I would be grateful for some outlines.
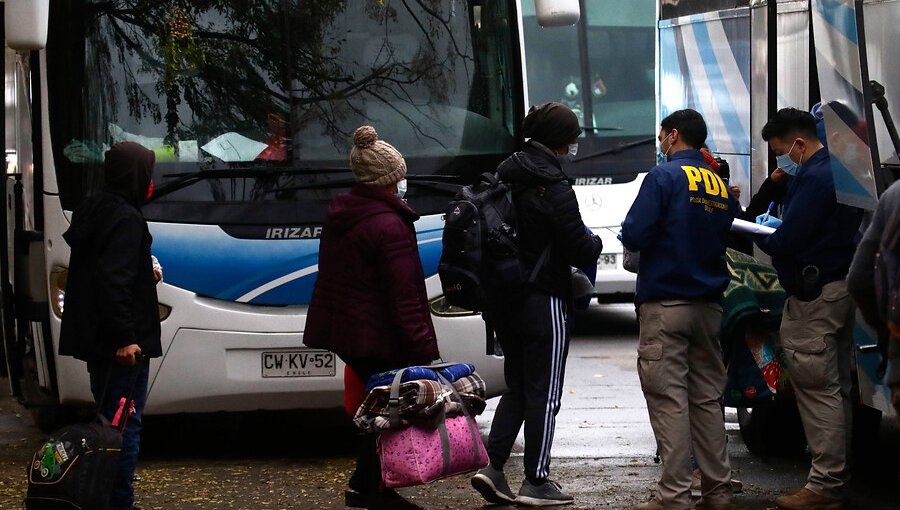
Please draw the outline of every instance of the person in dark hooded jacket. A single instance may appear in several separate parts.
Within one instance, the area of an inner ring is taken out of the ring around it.
[[[139,450],[143,408],[146,400],[149,369],[147,363],[138,363],[138,356],[150,358],[162,356],[156,286],[157,280],[151,260],[151,237],[140,208],[148,196],[155,160],[154,153],[135,142],[116,143],[106,154],[103,166],[104,184],[102,191],[90,196],[75,210],[70,228],[63,236],[71,249],[60,337],[59,354],[74,357],[87,363],[91,389],[101,414],[112,420],[118,410],[120,399],[132,395],[134,414],[127,419],[118,469],[110,504],[111,510],[128,510],[134,507],[133,478]]]
[[[328,208],[320,246],[319,271],[308,312],[303,341],[309,347],[327,349],[337,354],[353,372],[345,380],[346,393],[359,395],[350,408],[359,407],[363,389],[351,387],[354,383],[363,385],[375,373],[418,365],[427,365],[440,357],[427,299],[424,274],[418,252],[414,223],[420,217],[402,199],[400,190],[405,182],[406,164],[401,154],[389,144],[378,139],[375,128],[364,125],[356,130],[349,164],[357,181],[350,193],[336,196]],[[349,482],[350,490],[345,495],[347,505],[372,509],[409,510],[420,508],[383,486],[375,434],[366,434],[363,439],[356,469]]]
[[[557,483],[549,479],[550,454],[555,426],[555,418],[559,410],[569,341],[567,314],[572,305],[572,267],[584,267],[596,264],[603,247],[600,238],[590,234],[582,220],[574,191],[563,169],[561,159],[577,150],[576,141],[581,132],[577,117],[568,107],[559,103],[548,103],[531,109],[524,122],[523,131],[527,140],[523,150],[501,163],[497,171],[501,180],[512,187],[517,212],[518,242],[526,268],[537,268],[537,276],[521,301],[515,298],[484,318],[495,332],[505,355],[504,373],[508,389],[501,399],[494,417],[487,447],[491,463],[473,477],[471,483],[487,501],[499,504],[546,505],[571,503],[573,498],[563,492]],[[523,422],[525,426],[524,468],[526,477],[517,496],[509,488],[503,470]]]

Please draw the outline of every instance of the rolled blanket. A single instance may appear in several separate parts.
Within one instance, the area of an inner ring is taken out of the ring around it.
[[[445,368],[439,369],[438,372],[448,381],[452,383],[462,377],[468,376],[474,373],[475,369],[474,365],[468,364],[456,364]],[[425,367],[411,367],[406,369],[402,377],[401,382],[423,379],[437,381],[438,379],[435,370]],[[390,386],[394,377],[399,370],[393,370],[375,374],[370,377],[366,385],[366,392],[372,391],[375,387],[384,386]]]

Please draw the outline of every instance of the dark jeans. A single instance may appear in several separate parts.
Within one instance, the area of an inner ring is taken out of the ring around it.
[[[143,427],[142,417],[147,395],[149,368],[147,362],[134,367],[125,367],[105,361],[88,363],[91,389],[95,401],[104,400],[100,405],[100,413],[112,421],[119,407],[120,399],[128,397],[131,392],[135,413],[129,417],[123,436],[123,441],[118,470],[110,502],[110,510],[132,510],[134,503],[133,479],[139,452],[141,431]],[[108,387],[104,393],[108,378],[109,382]]]
[[[359,451],[356,466],[348,484],[351,489],[365,495],[373,494],[381,488],[382,484],[381,465],[377,450],[377,434],[371,433],[365,433],[360,436]],[[344,360],[362,381],[367,381],[374,374],[393,369],[387,365],[380,363],[373,363],[365,360],[351,359]]]
[[[508,388],[501,398],[494,416],[487,447],[491,463],[496,469],[502,469],[509,457],[519,431],[524,423],[525,446],[524,457],[525,476],[532,481],[548,478],[551,464],[550,452],[553,441],[556,416],[560,408],[569,339],[566,304],[562,299],[534,292],[526,300],[521,309],[490,314],[488,320],[495,330],[505,356],[504,367],[505,380]]]

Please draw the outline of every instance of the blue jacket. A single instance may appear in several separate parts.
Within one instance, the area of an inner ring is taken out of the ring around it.
[[[653,168],[645,177],[639,193],[623,224],[622,239],[624,246],[632,251],[640,251],[640,263],[635,301],[636,305],[648,302],[675,299],[683,299],[719,302],[729,280],[725,257],[726,239],[739,208],[721,178],[708,168],[699,150],[682,150],[671,156],[669,161]]]
[[[809,264],[819,267],[821,283],[825,284],[844,279],[848,272],[856,247],[863,210],[837,203],[834,183],[828,151],[823,148],[812,155],[789,184],[784,202],[783,223],[774,233],[757,241],[758,246],[772,257],[780,282],[790,296],[797,293],[801,270]]]

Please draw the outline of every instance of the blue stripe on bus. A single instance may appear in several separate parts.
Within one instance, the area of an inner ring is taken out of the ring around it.
[[[233,238],[220,229],[187,225],[150,223],[153,238],[153,252],[164,267],[166,283],[202,296],[229,301],[234,301],[271,282],[302,269],[315,266],[318,262],[319,240],[250,240]],[[303,305],[309,303],[317,273],[314,272],[278,286],[250,300],[251,304],[270,305]],[[436,274],[442,248],[441,238],[442,230],[436,227],[443,224],[438,215],[437,219],[426,218],[418,225],[422,230],[417,233],[420,255],[426,277]]]
[[[684,107],[681,103],[674,105],[666,102],[667,97],[672,94],[672,89],[663,90],[663,87],[674,85],[671,81],[678,80],[680,87],[683,91],[684,75],[678,64],[679,59],[675,58],[673,67],[670,59],[661,59],[661,66],[659,70],[659,82],[657,86],[660,99],[660,120],[664,118],[674,111]],[[659,42],[661,55],[678,55],[679,51],[683,53],[683,45],[676,43],[676,33],[670,23],[666,23],[667,19],[659,22]]]
[[[852,195],[872,199],[873,197],[872,193],[865,188],[854,176],[841,160],[836,157],[835,154],[831,154],[830,160],[835,187],[838,194],[843,194]]]
[[[813,5],[815,9],[828,24],[854,44],[858,45],[858,36],[856,23],[855,8],[844,3],[839,0],[814,0]]]
[[[728,134],[738,152],[749,153],[750,149],[749,144],[750,138],[737,113],[733,100],[741,100],[741,98],[731,98],[726,85],[726,77],[724,77],[716,57],[706,23],[699,22],[692,25],[697,46],[704,64],[706,79],[709,84]]]

